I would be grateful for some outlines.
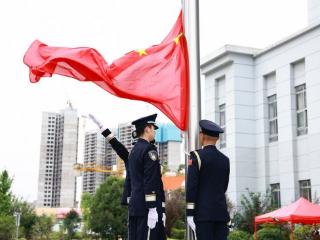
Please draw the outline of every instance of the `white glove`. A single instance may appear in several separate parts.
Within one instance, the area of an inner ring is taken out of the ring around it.
[[[166,222],[166,215],[167,214],[163,213],[162,218],[163,224],[165,228]]]
[[[195,227],[194,217],[192,216],[188,216],[187,218],[187,222],[188,224],[194,232],[195,234],[196,225]]]
[[[156,208],[150,208],[148,214],[148,219],[147,224],[150,229],[151,229],[155,228],[156,224],[158,221],[158,214]]]
[[[102,130],[103,129],[103,125],[91,114],[89,114],[89,117],[99,128],[100,129]]]

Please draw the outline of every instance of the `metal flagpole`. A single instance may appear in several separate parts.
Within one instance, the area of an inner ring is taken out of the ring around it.
[[[182,0],[183,15],[185,36],[186,36],[188,47],[189,60],[190,78],[190,82],[189,86],[190,90],[189,97],[190,95],[189,122],[189,126],[188,130],[184,134],[184,141],[185,153],[188,153],[192,150],[199,148],[199,138],[198,140],[199,127],[198,123],[201,117],[201,99],[200,76],[200,70],[199,27],[199,0]],[[192,234],[192,230],[187,226],[187,240],[195,239]],[[189,157],[187,154],[185,154],[185,164],[186,168],[185,172],[187,177],[187,169]]]

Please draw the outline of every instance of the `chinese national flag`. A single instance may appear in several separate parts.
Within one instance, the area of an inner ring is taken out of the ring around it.
[[[145,101],[154,105],[168,117],[182,130],[186,129],[188,120],[189,98],[189,82],[188,57],[186,40],[183,33],[182,14],[181,12],[177,21],[168,35],[159,45],[155,45],[148,48],[132,51],[115,61],[109,65],[98,51],[92,48],[77,48],[51,47],[37,40],[33,42],[27,51],[24,57],[24,63],[30,68],[30,82],[38,82],[41,77],[50,77],[55,74],[71,77],[81,81],[91,81],[110,93],[116,96],[129,99]]]

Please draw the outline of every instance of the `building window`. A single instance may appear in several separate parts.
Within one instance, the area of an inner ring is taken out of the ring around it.
[[[273,95],[268,97],[268,109],[269,127],[269,142],[273,142],[278,140],[278,131],[277,112],[277,98],[276,94]]]
[[[298,136],[303,135],[308,133],[308,128],[307,109],[306,90],[306,86],[307,85],[303,84],[296,87],[295,86],[296,94],[296,100],[297,120],[297,134]]]
[[[311,190],[311,184],[310,180],[302,180],[300,181],[299,181],[300,197],[303,197],[310,201],[312,201]]]
[[[225,104],[221,104],[220,106],[219,104],[219,122],[220,126],[224,131],[224,133],[222,134],[220,134],[220,148],[222,148],[226,147],[226,117],[225,108]]]
[[[272,184],[270,185],[271,189],[271,203],[272,207],[276,208],[280,208],[281,206],[281,202],[280,187],[280,183],[275,183],[277,184]]]

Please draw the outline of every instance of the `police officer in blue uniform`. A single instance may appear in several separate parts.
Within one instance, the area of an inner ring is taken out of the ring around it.
[[[126,175],[123,192],[121,198],[121,205],[125,206],[129,205],[131,188],[129,175],[128,170],[128,157],[129,153],[126,147],[120,142],[118,140],[114,135],[108,128],[104,128],[102,124],[92,115],[89,115],[95,124],[96,123],[102,132],[101,133],[106,139],[110,144],[113,149],[117,154],[124,162],[126,171]],[[128,231],[129,229],[129,218],[128,216],[128,221],[127,226],[128,224]]]
[[[151,142],[155,139],[156,129],[158,128],[155,123],[157,114],[153,114],[136,120],[131,123],[135,126],[135,134],[138,139],[130,153],[128,160],[131,184],[131,195],[129,207],[129,240],[161,240],[166,239],[164,226],[165,218],[163,201],[164,203],[164,197],[163,184],[161,178],[161,169],[157,149]]]
[[[113,149],[117,154],[125,163],[126,175],[125,181],[124,188],[121,200],[121,205],[129,205],[130,201],[131,191],[131,183],[130,179],[128,159],[129,153],[126,147],[120,142],[118,140],[114,135],[108,128],[104,128],[100,122],[92,115],[89,115],[90,117],[97,125],[102,130],[102,134],[107,140]],[[165,227],[166,216],[165,213],[165,194],[163,188],[163,183],[161,179],[160,186],[160,192],[161,208],[158,208],[158,211],[162,213],[162,218],[157,223],[159,231],[158,230],[159,235],[159,239],[166,239],[164,226]],[[155,143],[155,138],[149,142],[156,148]],[[136,130],[133,134],[133,137],[136,138]],[[129,229],[131,229],[129,222]],[[129,240],[134,239],[133,237]]]
[[[125,180],[124,189],[121,200],[121,205],[128,205],[130,200],[131,188],[130,178],[129,171],[128,160],[129,152],[125,146],[118,140],[110,130],[110,129],[106,128],[101,134],[105,137],[112,148],[120,158],[124,161],[126,172],[126,176]],[[162,205],[163,209],[163,213],[165,213],[165,194],[162,190],[161,197]],[[163,190],[163,184],[161,180],[161,189]],[[154,140],[149,143],[154,144],[155,144],[155,140]],[[136,142],[132,143],[135,144]]]
[[[199,138],[202,149],[191,152],[188,167],[186,191],[187,209],[187,221],[189,226],[196,232],[197,240],[227,240],[228,232],[229,232],[227,224],[230,219],[227,207],[226,197],[225,194],[228,188],[230,168],[229,158],[219,151],[216,147],[216,143],[219,138],[219,134],[225,132],[218,125],[208,120],[202,120],[199,122],[200,128]]]

